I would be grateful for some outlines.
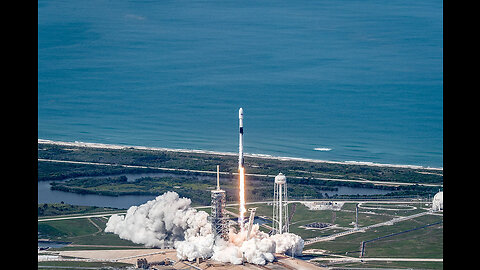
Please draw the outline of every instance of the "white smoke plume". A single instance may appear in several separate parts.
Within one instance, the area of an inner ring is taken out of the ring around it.
[[[181,260],[187,260],[192,261],[196,259],[196,258],[200,258],[204,259],[209,258],[213,255],[214,241],[214,237],[213,233],[205,236],[196,236],[188,238],[184,241],[178,241],[174,244],[177,251],[177,257]]]
[[[140,206],[133,206],[128,209],[126,216],[112,215],[106,225],[105,231],[118,234],[120,238],[130,240],[135,243],[144,244],[149,247],[158,247],[162,248],[169,247],[174,247],[175,241],[182,241],[191,237],[201,235],[203,236],[212,234],[211,224],[207,222],[208,213],[202,211],[198,211],[190,206],[192,200],[185,198],[179,198],[178,194],[174,192],[167,192]]]
[[[275,253],[279,253],[286,254],[292,256],[298,256],[302,255],[302,252],[304,247],[304,243],[303,239],[299,236],[292,233],[285,233],[281,234],[277,234],[269,237],[276,243],[276,248]]]
[[[210,258],[214,260],[227,263],[238,264],[245,262],[262,265],[275,259],[274,253],[283,253],[297,256],[302,254],[304,243],[302,238],[295,234],[287,233],[272,236],[260,231],[258,223],[253,225],[249,240],[247,240],[247,230],[236,232],[234,228],[230,228],[228,242],[219,237],[215,239],[211,225],[208,221],[208,214],[203,211],[198,211],[190,206],[192,200],[185,198],[180,198],[176,192],[167,192],[140,206],[133,206],[128,209],[126,216],[112,215],[107,223],[105,231],[117,234],[122,238],[151,247],[175,247],[178,259],[192,261],[198,258]]]
[[[246,230],[236,233],[233,228],[230,229],[228,242],[221,239],[218,239],[214,248],[214,252],[212,258],[213,260],[235,264],[240,264],[245,261],[251,263],[263,265],[274,260],[274,257],[276,242],[270,239],[268,234],[260,231],[258,224],[254,224],[251,232],[250,239],[246,241],[247,232]]]

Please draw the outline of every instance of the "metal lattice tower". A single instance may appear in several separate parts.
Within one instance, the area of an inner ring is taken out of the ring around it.
[[[226,192],[220,189],[219,182],[219,167],[217,164],[217,189],[211,191],[211,213],[210,220],[212,224],[212,228],[215,235],[219,235],[221,237],[225,240],[228,240],[228,218],[229,218],[226,214],[225,210],[226,204]]]
[[[286,178],[281,172],[275,177],[274,188],[273,213],[273,220],[272,225],[273,229],[272,234],[281,234],[289,231],[288,210],[288,206],[287,187]]]

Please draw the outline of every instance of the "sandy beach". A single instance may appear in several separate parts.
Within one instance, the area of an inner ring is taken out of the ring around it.
[[[206,150],[184,149],[161,148],[155,147],[136,146],[128,145],[120,145],[96,143],[84,142],[75,141],[75,142],[54,141],[45,139],[38,139],[38,143],[52,144],[57,145],[79,147],[84,147],[106,149],[136,149],[140,150],[163,151],[190,153],[196,153],[218,155],[236,156],[238,153],[224,152],[219,152]],[[439,171],[443,172],[443,168],[428,167],[416,165],[385,164],[371,162],[349,161],[333,161],[312,159],[291,157],[283,157],[261,154],[245,153],[244,156],[251,157],[270,159],[286,161],[299,161],[319,163],[339,164],[346,165],[357,165],[381,167],[407,168]]]

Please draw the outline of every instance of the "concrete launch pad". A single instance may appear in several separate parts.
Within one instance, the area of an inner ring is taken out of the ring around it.
[[[67,251],[58,251],[58,255],[65,257],[70,257],[66,260],[88,261],[98,261],[121,262],[137,265],[137,259],[145,259],[149,263],[162,262],[166,260],[174,262],[170,265],[155,265],[154,268],[159,269],[184,269],[187,267],[198,269],[215,269],[219,270],[226,269],[252,269],[291,270],[295,269],[314,270],[327,269],[302,260],[279,254],[275,254],[276,260],[265,265],[258,265],[247,263],[240,265],[233,265],[228,263],[224,263],[211,260],[200,260],[199,262],[179,261],[176,256],[176,249],[128,249],[126,250],[89,250]],[[60,260],[65,260],[64,258]]]

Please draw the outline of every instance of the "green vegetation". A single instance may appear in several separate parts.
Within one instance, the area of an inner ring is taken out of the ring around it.
[[[229,203],[238,202],[237,160],[235,156],[131,149],[119,150],[61,146],[39,143],[38,158],[44,159],[106,163],[112,166],[38,161],[38,180],[56,180],[50,187],[57,190],[113,196],[132,195],[159,195],[167,191],[173,191],[192,200],[192,205],[210,205],[210,190],[216,186],[215,174],[160,170],[153,167],[195,170],[214,171],[218,163],[222,171],[230,173],[221,177],[221,188],[226,190]],[[246,157],[247,174],[261,174],[269,177],[246,175],[246,194],[247,202],[271,200],[273,192],[273,177],[281,171],[288,177],[289,199],[326,199],[325,192],[336,191],[339,186],[371,188],[389,190],[389,194],[374,196],[386,199],[396,196],[410,196],[433,197],[439,187],[380,185],[369,183],[330,181],[318,178],[340,179],[377,180],[392,182],[427,183],[443,184],[443,172],[423,169],[394,168],[278,160]],[[71,242],[71,245],[60,249],[91,249],[143,247],[104,231],[108,216],[65,220],[38,221],[39,238],[47,238],[57,241]],[[443,258],[443,223],[433,226],[372,242],[366,244],[366,257],[429,258]],[[326,210],[314,211],[299,203],[295,203],[296,209],[291,222],[290,232],[300,235],[305,240],[319,236],[326,236],[351,229],[355,220],[355,203],[346,202],[340,211]],[[441,221],[443,216],[425,215],[416,218],[399,222],[391,226],[382,226],[361,232],[343,236],[331,241],[320,242],[306,246],[304,250],[311,249],[327,250],[326,256],[345,255],[357,257],[361,242]],[[400,216],[406,216],[425,211],[423,203],[396,204],[378,202],[363,204],[358,216],[360,226],[367,226],[387,221]],[[38,204],[38,217],[106,212],[118,212],[119,209],[61,204]],[[366,262],[334,265],[340,267],[368,267],[441,269],[444,263],[430,262]],[[272,205],[262,204],[248,204],[246,208],[257,207],[257,216],[272,217]],[[322,229],[306,229],[302,226],[313,222],[329,223],[336,225]],[[153,173],[160,174],[128,181],[126,174]],[[147,166],[153,168],[128,168],[121,165]],[[228,206],[228,211],[237,212],[238,206]],[[354,196],[332,196],[336,199],[358,197]],[[359,196],[363,199],[373,196]],[[200,210],[211,211],[207,208]]]
[[[53,182],[50,189],[83,194],[95,194],[109,196],[134,195],[157,195],[162,194],[168,191],[176,191],[180,196],[190,198],[195,205],[208,205],[210,202],[210,191],[216,184],[215,178],[211,177],[201,177],[178,175],[180,176],[152,177],[143,177],[134,181],[128,182],[126,176],[86,178],[77,178],[62,182]],[[295,184],[290,186],[290,198],[307,196],[311,198],[323,198],[322,192],[339,190],[335,187],[332,187],[332,183],[328,181],[313,181],[309,184]],[[254,178],[253,179],[247,178],[248,184],[246,189],[247,197],[251,200],[263,200],[270,197],[273,192],[273,180],[265,179],[261,180]],[[238,201],[237,180],[233,177],[229,177],[229,179],[221,181],[222,188],[227,191],[229,201]]]
[[[95,178],[88,178],[74,179],[64,182],[53,182],[50,189],[85,194],[96,194],[108,196],[135,195],[159,195],[169,191],[175,191],[182,197],[190,198],[195,204],[202,205],[208,205],[210,202],[210,190],[214,185],[213,180],[199,180],[195,178],[178,176],[179,177],[145,177],[138,179],[134,182],[128,182],[124,175],[119,177]]]
[[[51,189],[82,194],[95,194],[109,196],[136,195],[160,195],[167,191],[176,191],[180,196],[190,198],[194,205],[208,205],[210,202],[210,190],[214,188],[216,184],[216,180],[214,176],[200,176],[180,174],[180,175],[168,173],[168,176],[154,176],[143,177],[134,181],[128,181],[124,175],[120,176],[80,178],[76,178],[65,181],[51,183]],[[361,197],[359,198],[372,197],[387,198],[391,196],[406,195],[421,195],[426,196],[434,194],[439,190],[434,187],[415,186],[407,187],[396,187],[374,186],[370,184],[347,182],[331,181],[312,179],[297,179],[293,178],[289,180],[289,198],[294,199],[317,199],[328,198],[327,192],[337,191],[339,186],[388,189],[392,191],[386,195],[354,196],[340,195],[333,196],[336,198]],[[271,199],[273,192],[273,178],[258,177],[246,176],[246,197],[248,201],[260,201]],[[228,193],[227,200],[231,202],[238,202],[238,189],[236,176],[222,176],[220,185]],[[39,168],[41,168],[45,162],[39,162]],[[54,168],[50,165],[49,169]]]
[[[70,242],[72,246],[79,245],[120,246],[140,248],[144,246],[135,244],[130,241],[121,239],[117,235],[110,233],[105,233],[104,231],[108,218],[98,217],[88,218],[62,220],[42,221],[38,223],[38,230],[39,238],[47,238],[51,240],[65,242]]]
[[[51,189],[84,194],[95,194],[112,196],[131,195],[156,195],[172,189],[182,196],[191,198],[193,205],[204,205],[209,203],[209,192],[216,184],[214,175],[206,173],[197,172],[162,170],[157,168],[214,171],[218,163],[223,170],[231,173],[221,177],[221,185],[227,192],[229,201],[238,201],[236,156],[132,149],[101,149],[82,147],[67,147],[40,143],[38,148],[39,158],[44,159],[89,162],[99,162],[111,165],[103,166],[88,164],[38,161],[38,180],[71,180],[53,183]],[[268,176],[246,175],[246,198],[251,201],[270,199],[273,192],[273,176],[281,172],[287,175],[289,183],[289,197],[293,199],[321,199],[327,197],[326,192],[336,192],[339,186],[388,190],[387,195],[378,195],[360,196],[360,198],[371,197],[387,198],[394,196],[432,196],[438,191],[438,187],[427,187],[419,185],[406,186],[384,185],[377,185],[367,182],[352,182],[332,181],[331,179],[383,180],[387,183],[393,181],[428,183],[442,183],[443,177],[441,173],[422,170],[322,163],[299,161],[287,161],[249,157],[246,160],[247,174],[259,174]],[[129,182],[124,174],[153,173],[161,174],[163,172],[166,176],[146,177]],[[144,166],[141,168],[122,167],[126,165]],[[337,199],[354,196],[337,195]],[[331,180],[320,179],[324,177]]]
[[[434,226],[425,228],[399,235],[372,242],[366,243],[366,257],[390,257],[413,258],[443,258],[443,224]],[[347,235],[336,239],[332,241],[319,242],[308,246],[308,248],[329,250],[332,254],[337,254],[341,255],[347,252],[358,252],[361,242],[387,235],[404,231],[443,220],[443,217],[427,215],[413,219],[399,222],[392,226],[383,226],[368,230],[364,232]],[[369,216],[359,216],[359,220],[360,226],[369,225],[369,223],[378,223],[383,220],[381,218],[374,222],[370,220],[374,215]],[[337,219],[341,216],[337,214]],[[393,218],[387,218],[385,221]]]
[[[44,221],[38,223],[38,230],[41,235],[48,236],[51,240],[71,242],[69,246],[58,248],[62,250],[75,249],[104,249],[109,245],[108,249],[121,248],[142,248],[143,246],[121,239],[117,235],[103,232],[109,217],[97,217],[67,220]],[[366,247],[365,258],[443,258],[443,224],[438,224],[433,226],[368,243]],[[352,223],[355,219],[355,203],[346,202],[339,211],[327,210],[310,210],[302,203],[290,203],[290,214],[294,204],[296,209],[291,221],[290,232],[300,235],[305,240],[319,236],[326,236],[353,228]],[[314,249],[322,249],[328,252],[321,256],[344,255],[358,257],[361,242],[422,226],[435,223],[443,220],[442,215],[425,215],[416,218],[399,222],[391,226],[382,226],[365,231],[340,237],[334,240],[320,242],[306,246],[303,250]],[[359,226],[366,226],[387,221],[400,216],[408,216],[426,210],[421,208],[424,203],[395,204],[389,203],[365,203],[361,206],[383,208],[381,209],[360,209],[359,218]],[[383,267],[404,268],[441,269],[444,264],[440,262],[365,262],[361,263],[335,264],[336,267]],[[272,206],[265,203],[249,204],[246,208],[257,207],[257,216],[265,216],[270,219],[272,215]],[[301,226],[313,222],[331,223],[337,225],[320,230],[305,229]],[[238,212],[238,206],[228,206],[227,209],[234,212]],[[320,265],[324,265],[328,262],[316,262]],[[262,231],[269,232],[264,227]]]
[[[368,269],[421,269],[442,270],[443,268],[443,262],[414,262],[416,261],[410,262],[393,262],[387,261],[389,262],[375,261],[371,262],[369,261],[365,261],[360,263],[335,263],[336,269],[343,269],[341,268],[350,269],[359,269],[363,268]],[[315,262],[316,265],[322,266],[326,266],[327,263]]]
[[[51,204],[41,203],[43,204],[38,204],[38,217],[65,215],[82,214],[102,212],[109,211],[115,211],[119,209],[106,207],[84,206],[80,206],[61,203],[57,203]]]
[[[371,242],[366,245],[365,258],[443,258],[443,223],[432,226]],[[310,210],[301,203],[293,203],[297,206],[290,225],[290,232],[300,235],[304,240],[320,236],[326,236],[351,229],[355,220],[355,203],[346,202],[340,211],[326,210]],[[307,246],[303,250],[314,249],[327,250],[326,254],[321,256],[344,255],[358,257],[361,242],[388,235],[435,223],[443,220],[443,216],[431,215],[425,215],[416,218],[399,222],[391,226],[382,226],[365,231],[340,237],[333,240],[315,243]],[[396,217],[408,216],[425,211],[423,203],[398,204],[376,203],[366,203],[361,206],[384,208],[384,210],[360,208],[360,212],[358,216],[360,227],[376,224],[390,220]],[[383,267],[414,268],[419,267],[423,269],[442,269],[444,263],[438,262],[365,262],[361,263],[335,264],[334,267],[353,267],[368,268]],[[265,204],[251,204],[247,207],[257,207],[257,215],[272,217],[272,206]],[[313,222],[329,223],[336,225],[322,229],[306,229],[302,226]],[[232,211],[238,211],[238,207],[227,207]],[[317,262],[318,265],[328,265],[328,262]],[[289,204],[291,213],[293,204]]]
[[[123,165],[131,165],[196,170],[215,171],[216,165],[220,165],[221,170],[232,173],[236,173],[238,168],[237,157],[233,155],[224,155],[200,153],[190,153],[167,151],[131,149],[106,149],[82,147],[72,147],[43,143],[38,143],[38,158],[46,159],[93,162]],[[427,183],[443,184],[443,173],[426,169],[419,169],[357,165],[338,164],[301,161],[271,159],[254,157],[245,157],[247,173],[254,174],[275,175],[282,171],[287,176],[299,176],[307,179],[320,177],[344,179],[365,179],[392,182]],[[65,164],[61,165],[69,168],[69,172],[58,173],[57,169],[50,170],[42,164],[43,168],[39,168],[39,180],[54,179],[63,179],[72,177],[113,174],[119,173],[119,170],[146,172],[152,170],[144,169],[123,168],[119,166],[98,166],[94,168],[89,165],[87,171],[79,170],[78,163],[72,166]],[[106,171],[102,173],[96,169]]]
[[[83,164],[65,163],[39,162],[38,165],[38,181],[53,180],[61,180],[69,178],[92,176],[113,175],[117,174],[138,173],[153,172],[151,171],[158,172],[155,170],[144,169],[130,168],[126,168],[119,166],[103,166]]]

